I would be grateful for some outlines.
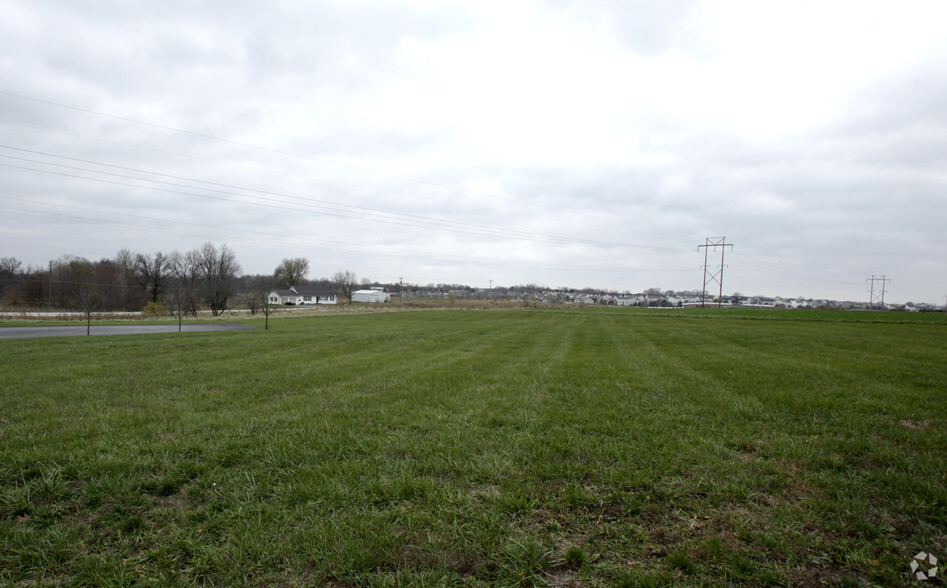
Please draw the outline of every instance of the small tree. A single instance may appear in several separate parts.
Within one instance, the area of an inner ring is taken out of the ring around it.
[[[274,290],[274,285],[276,281],[275,277],[260,275],[244,276],[246,287],[245,298],[252,315],[259,311],[265,316],[265,329],[268,329],[268,321],[270,314],[275,311],[277,304],[271,301],[269,297],[270,293]]]
[[[265,330],[268,330],[268,323],[269,317],[276,309],[278,305],[271,300],[269,294],[274,290],[274,280],[263,276],[262,276],[255,281],[253,290],[255,294],[257,306],[265,318]]]
[[[178,320],[179,333],[182,331],[183,316],[191,311],[191,297],[182,279],[175,277],[171,279],[169,285],[165,290],[163,296],[165,303],[172,313]]]
[[[86,260],[74,260],[69,263],[74,286],[74,297],[78,308],[82,310],[87,321],[87,336],[91,334],[91,318],[94,311],[98,309],[101,304],[101,289],[96,281],[96,276],[93,266]]]
[[[248,309],[249,309],[251,315],[254,315],[261,310],[261,304],[262,302],[259,293],[253,289],[244,292],[244,299]]]
[[[265,317],[265,330],[268,330],[268,321],[269,317],[276,309],[278,306],[269,300],[268,292],[262,297],[261,310]]]

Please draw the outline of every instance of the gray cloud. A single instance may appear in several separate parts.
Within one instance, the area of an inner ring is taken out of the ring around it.
[[[67,252],[96,259],[123,247],[144,251],[188,249],[209,239],[233,245],[246,271],[267,272],[286,255],[310,255],[316,275],[348,268],[376,279],[426,282],[535,283],[639,290],[650,286],[690,290],[700,285],[698,245],[708,236],[726,236],[735,243],[726,289],[760,293],[864,299],[864,278],[886,272],[901,299],[938,301],[944,292],[944,161],[947,154],[946,84],[939,72],[947,47],[924,27],[895,43],[911,18],[878,14],[892,40],[888,57],[831,11],[811,26],[799,8],[777,7],[806,45],[786,47],[780,31],[709,2],[414,3],[391,2],[256,5],[14,2],[0,28],[0,90],[41,100],[0,94],[0,117],[7,145],[48,153],[35,159],[86,168],[75,170],[23,163],[47,173],[4,167],[0,252],[37,265]],[[836,48],[821,27],[834,23],[847,44]],[[24,154],[0,149],[2,164]],[[55,154],[97,163],[68,162]]]

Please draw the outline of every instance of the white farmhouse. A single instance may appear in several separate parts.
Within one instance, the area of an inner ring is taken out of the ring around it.
[[[292,286],[288,289],[271,291],[268,297],[270,304],[298,306],[328,304],[337,304],[337,295],[333,290],[304,286]]]

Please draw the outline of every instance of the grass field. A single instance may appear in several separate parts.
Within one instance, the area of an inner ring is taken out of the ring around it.
[[[740,313],[689,311],[654,314],[611,309],[456,310],[272,319],[268,331],[0,341],[0,584],[123,585],[626,585],[910,585],[909,557],[923,550],[947,559],[947,326],[936,316],[889,321],[887,313]]]

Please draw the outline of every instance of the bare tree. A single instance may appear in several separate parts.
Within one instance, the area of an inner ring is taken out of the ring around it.
[[[104,258],[93,264],[96,282],[99,286],[100,292],[101,309],[106,310],[118,310],[124,308],[124,280],[123,271],[120,265],[111,259]]]
[[[190,313],[195,317],[197,313],[199,298],[198,294],[201,275],[200,263],[200,251],[192,250],[182,254],[176,251],[168,257],[170,271],[175,287],[178,291],[173,295],[180,298],[183,303],[183,312]]]
[[[97,282],[95,269],[91,263],[86,260],[74,259],[68,263],[71,275],[73,296],[77,307],[83,312],[87,321],[87,336],[91,334],[91,317],[94,311],[99,309],[102,301],[102,286]]]
[[[336,287],[339,294],[345,298],[351,300],[353,290],[358,283],[356,275],[350,271],[342,271],[334,273],[332,280]]]
[[[191,301],[187,291],[179,277],[175,275],[169,279],[167,286],[164,290],[162,296],[164,303],[171,311],[173,315],[177,317],[178,321],[179,332],[182,331],[183,316],[191,311]]]
[[[9,274],[11,275],[20,273],[23,263],[14,257],[2,257],[0,260],[0,274]]]
[[[226,245],[222,245],[219,251],[214,244],[208,242],[203,245],[199,253],[199,269],[204,279],[205,293],[205,299],[214,316],[218,316],[227,309],[227,302],[230,295],[233,280],[240,271],[240,266],[233,251]]]
[[[292,286],[301,284],[305,278],[309,270],[309,262],[304,258],[287,258],[282,260],[275,270],[273,276],[276,280],[277,284],[285,288]]]
[[[249,288],[246,295],[248,304],[251,309],[251,314],[255,314],[258,309],[265,316],[265,329],[268,329],[268,319],[278,306],[278,303],[270,299],[270,295],[274,289],[276,278],[268,276],[253,276],[250,281]]]
[[[248,288],[245,282],[244,286],[243,295],[246,305],[249,310],[251,315],[255,315],[261,308],[261,296],[252,283]]]
[[[138,283],[135,260],[135,256],[128,248],[123,248],[116,255],[113,261],[119,269],[120,275],[116,295],[121,301],[121,307],[125,310],[136,310],[141,308],[144,302],[142,298],[144,292]]]
[[[149,293],[152,302],[158,302],[165,281],[169,273],[168,258],[160,252],[152,255],[137,254],[135,257],[135,270],[139,280]]]
[[[265,317],[265,330],[268,330],[268,322],[269,316],[279,307],[278,302],[276,302],[269,297],[270,291],[268,288],[265,292],[261,291],[262,296],[260,308]]]
[[[11,303],[15,305],[17,301],[16,291],[18,290],[23,277],[22,262],[14,257],[4,257],[0,259],[0,300]]]

